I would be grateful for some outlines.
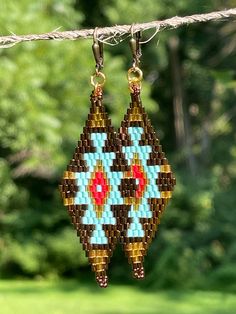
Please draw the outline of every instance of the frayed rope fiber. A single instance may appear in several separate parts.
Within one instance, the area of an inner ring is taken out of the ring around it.
[[[97,39],[105,43],[109,44],[109,41],[113,40],[114,44],[117,44],[123,40],[121,40],[122,36],[131,32],[131,27],[132,25],[132,32],[135,33],[139,31],[143,31],[151,29],[156,29],[155,34],[165,29],[172,29],[177,28],[183,25],[187,25],[195,23],[213,21],[223,20],[227,19],[231,17],[236,17],[236,8],[231,9],[213,12],[205,14],[197,14],[189,16],[181,17],[177,16],[160,21],[155,21],[144,23],[129,25],[117,25],[110,27],[97,28]],[[9,48],[13,46],[18,43],[30,41],[47,40],[76,40],[81,38],[85,38],[84,39],[93,37],[94,29],[85,29],[81,30],[65,31],[61,32],[55,31],[47,33],[39,34],[17,35],[4,36],[0,36],[0,48]]]

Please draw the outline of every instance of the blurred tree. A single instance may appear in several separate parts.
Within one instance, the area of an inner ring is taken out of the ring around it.
[[[171,204],[164,215],[160,233],[150,249],[147,261],[148,279],[142,284],[152,287],[178,286],[183,287],[211,287],[235,289],[236,270],[233,266],[236,258],[235,232],[236,214],[235,210],[236,166],[235,124],[236,66],[235,23],[211,23],[191,26],[160,33],[157,47],[154,40],[143,47],[142,67],[144,71],[143,102],[156,129],[177,176],[177,187]],[[57,185],[75,146],[89,109],[89,96],[91,89],[89,80],[95,66],[91,50],[91,41],[82,40],[77,42],[47,42],[25,43],[0,52],[0,184],[1,188],[0,203],[0,276],[43,276],[76,275],[81,268],[89,270],[85,259],[60,200]],[[44,0],[34,2],[27,0],[17,1],[9,0],[0,3],[0,30],[2,34],[13,33],[45,32],[57,29],[74,29],[82,25],[86,27],[147,21],[178,15],[207,12],[236,5],[235,1],[177,1],[144,1],[137,0],[135,4],[128,0],[116,1],[81,1],[65,0],[60,1]],[[105,103],[114,125],[118,127],[129,102],[125,70],[131,65],[131,55],[127,41],[115,47],[105,47],[105,73],[107,77]],[[113,278],[124,281],[129,279],[123,253],[118,249],[112,262]],[[148,32],[143,34],[144,40],[151,36]]]

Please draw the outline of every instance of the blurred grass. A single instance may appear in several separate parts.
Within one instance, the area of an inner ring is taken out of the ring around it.
[[[168,314],[172,312],[176,314],[234,314],[236,311],[236,298],[235,294],[217,292],[201,291],[168,291],[146,292],[133,287],[123,286],[111,286],[104,290],[97,288],[95,284],[92,286],[83,286],[79,283],[74,281],[57,282],[33,281],[0,281],[0,314],[26,314],[30,313],[37,314],[67,314],[71,313],[82,314],[120,314],[124,313],[129,314]]]

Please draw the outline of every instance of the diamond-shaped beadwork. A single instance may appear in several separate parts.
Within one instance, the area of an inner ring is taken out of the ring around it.
[[[144,257],[160,222],[160,218],[171,196],[174,186],[176,182],[170,167],[160,144],[142,105],[140,97],[140,87],[137,85],[132,87],[131,98],[131,103],[122,123],[118,137],[122,143],[121,151],[123,154],[128,166],[124,172],[122,180],[126,180],[127,184],[123,183],[121,193],[124,199],[124,204],[121,209],[122,215],[122,219],[118,219],[118,227],[120,231],[120,238],[129,261],[132,265],[134,277],[139,279],[144,277],[144,269],[143,265]]]
[[[131,103],[120,128],[118,133],[115,132],[105,112],[102,102],[102,91],[93,93],[91,97],[91,110],[72,159],[65,174],[60,188],[63,199],[82,243],[97,280],[101,287],[107,287],[107,270],[109,261],[119,237],[129,261],[132,265],[134,278],[144,278],[144,269],[143,262],[149,246],[156,232],[162,214],[171,196],[175,183],[175,179],[158,139],[141,103],[139,86],[133,87],[131,94]]]
[[[110,120],[105,112],[102,102],[102,89],[99,94],[96,90],[91,97],[91,107],[85,127],[73,157],[64,176],[62,184],[60,187],[64,203],[67,207],[73,223],[79,236],[96,276],[98,282],[101,287],[107,286],[107,270],[108,264],[118,238],[117,220],[114,208],[115,205],[121,205],[123,201],[121,194],[118,188],[122,177],[122,171],[111,171],[113,162],[116,158],[116,137]]]

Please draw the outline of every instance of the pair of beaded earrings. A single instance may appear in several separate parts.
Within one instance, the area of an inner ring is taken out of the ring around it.
[[[143,262],[149,246],[156,232],[162,214],[172,194],[173,189],[176,182],[168,162],[153,128],[142,105],[140,97],[141,88],[142,72],[139,66],[141,53],[140,46],[140,33],[136,33],[136,38],[132,38],[130,42],[133,56],[133,65],[128,71],[128,83],[131,96],[131,103],[118,132],[114,130],[103,105],[103,86],[105,82],[105,76],[101,71],[103,64],[103,50],[102,43],[94,36],[93,50],[96,62],[96,72],[91,78],[91,82],[94,87],[90,100],[91,106],[89,115],[74,154],[64,174],[60,189],[64,204],[67,208],[75,228],[94,272],[98,283],[100,287],[106,287],[108,282],[107,271],[109,261],[118,240],[122,243],[123,248],[133,271],[133,276],[138,279],[144,278],[144,271]]]

